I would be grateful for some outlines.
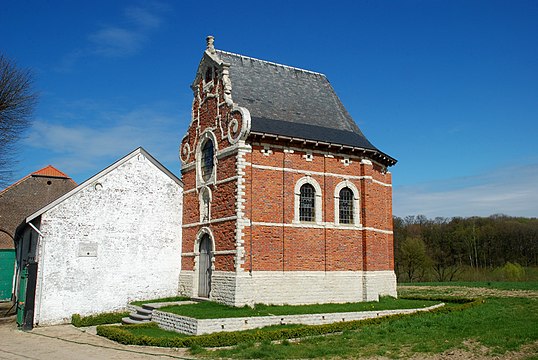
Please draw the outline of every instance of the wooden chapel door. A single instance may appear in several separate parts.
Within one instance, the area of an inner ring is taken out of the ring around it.
[[[211,240],[208,234],[204,234],[200,242],[200,252],[198,266],[199,264],[199,277],[198,296],[208,298],[211,290],[211,274],[212,270],[211,257],[212,257],[211,250]]]

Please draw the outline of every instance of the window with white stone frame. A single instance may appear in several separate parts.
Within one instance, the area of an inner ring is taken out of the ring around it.
[[[301,186],[300,190],[299,211],[299,220],[304,221],[313,222],[315,219],[315,190],[312,185],[307,183]]]
[[[347,187],[344,188],[339,191],[339,224],[350,224],[354,222],[353,209],[354,209],[353,198],[353,192]]]
[[[207,139],[204,143],[202,147],[201,156],[202,154],[201,161],[201,173],[203,181],[208,181],[212,174],[214,165],[214,148],[213,143],[211,139]]]
[[[322,192],[320,186],[316,180],[309,176],[305,176],[296,183],[294,192],[295,198],[295,206],[294,223],[306,223],[304,224],[312,223],[321,224],[322,220]]]
[[[200,137],[196,151],[197,187],[211,184],[216,182],[216,165],[217,161],[216,154],[217,153],[216,140],[215,136],[211,130],[206,130]]]
[[[347,180],[341,182],[336,186],[334,194],[335,224],[338,226],[360,226],[360,212],[359,192],[356,186],[351,182]]]

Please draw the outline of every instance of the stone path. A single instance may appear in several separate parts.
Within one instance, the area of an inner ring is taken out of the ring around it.
[[[19,331],[15,322],[0,324],[0,359],[19,360],[25,359],[38,360],[70,360],[75,359],[79,360],[101,359],[124,360],[157,359],[194,359],[189,356],[186,349],[175,349],[141,346],[132,346],[122,345],[95,335],[95,327],[83,329],[68,325],[62,325],[36,328],[29,332]]]

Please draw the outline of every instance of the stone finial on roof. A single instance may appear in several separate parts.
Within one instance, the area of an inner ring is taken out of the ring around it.
[[[214,36],[210,35],[206,38],[207,49],[211,54],[215,54],[214,41]]]

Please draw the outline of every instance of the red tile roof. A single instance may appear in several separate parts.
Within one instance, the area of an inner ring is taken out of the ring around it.
[[[50,165],[46,166],[46,167],[27,175],[21,179],[10,185],[4,189],[0,191],[0,195],[15,187],[24,181],[32,176],[50,177],[70,179],[73,184],[77,185],[69,176]]]
[[[69,176],[50,165],[48,165],[48,166],[37,171],[32,173],[31,175],[33,176],[37,176],[54,177],[69,178]]]

